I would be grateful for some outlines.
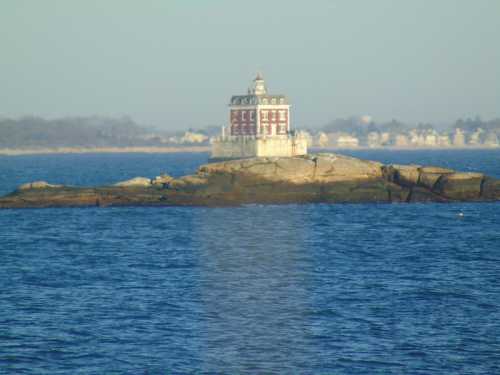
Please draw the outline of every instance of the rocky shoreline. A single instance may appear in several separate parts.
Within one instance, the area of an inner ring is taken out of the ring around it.
[[[80,187],[56,185],[41,181],[20,185],[16,191],[0,198],[0,208],[82,207],[87,206],[217,206],[238,205],[251,203],[272,204],[301,203],[401,203],[424,202],[479,202],[500,200],[500,181],[480,173],[466,173],[444,168],[415,165],[384,165],[378,162],[362,160],[337,154],[318,154],[299,157],[281,157],[244,159],[202,165],[195,174],[176,178],[164,175],[153,178],[139,177],[110,186],[92,187]]]

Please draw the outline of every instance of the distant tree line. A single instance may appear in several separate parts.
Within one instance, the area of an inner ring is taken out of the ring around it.
[[[0,147],[4,148],[77,147],[105,147],[114,146],[118,147],[137,146],[145,146],[158,143],[151,134],[151,131],[137,124],[131,119],[127,117],[114,118],[96,117],[70,117],[50,120],[37,117],[24,117],[15,119],[5,118],[0,120]]]

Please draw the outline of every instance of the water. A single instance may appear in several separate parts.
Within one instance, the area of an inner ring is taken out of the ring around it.
[[[499,374],[500,366],[500,203],[476,204],[396,204],[248,206],[236,208],[113,208],[0,210],[0,374],[162,374],[197,373],[393,374]],[[0,157],[0,186],[4,194],[20,183],[35,179],[74,184],[104,184],[138,175],[153,176],[163,171],[176,175],[189,173],[206,160],[207,154],[131,155],[83,155]],[[401,152],[359,151],[350,154],[385,162],[415,162],[483,171],[500,178],[500,151]]]

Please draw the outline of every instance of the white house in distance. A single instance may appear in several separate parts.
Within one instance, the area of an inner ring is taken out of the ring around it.
[[[229,106],[230,110],[229,117],[229,125],[222,128],[222,134],[212,142],[212,159],[231,159],[255,157],[290,156],[303,155],[307,154],[307,139],[291,130],[290,123],[290,105],[285,95],[269,95],[264,80],[259,73],[253,82],[253,87],[249,88],[247,95],[238,95],[232,96]]]

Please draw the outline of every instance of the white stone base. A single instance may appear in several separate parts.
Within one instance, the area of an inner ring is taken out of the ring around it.
[[[254,137],[241,137],[234,136],[230,137],[222,137],[215,139],[212,143],[212,150],[211,159],[232,159],[256,157],[289,157],[307,154],[307,141],[304,137],[292,136]]]

